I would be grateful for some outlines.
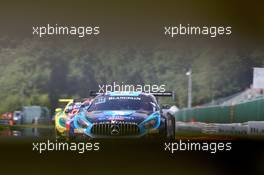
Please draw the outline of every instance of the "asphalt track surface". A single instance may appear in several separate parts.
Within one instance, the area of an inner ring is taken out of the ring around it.
[[[177,142],[179,139],[186,140],[195,140],[211,142],[229,141],[232,142],[232,150],[228,152],[219,152],[215,154],[199,151],[188,151],[176,152],[172,154],[164,150],[164,141],[151,139],[109,139],[89,141],[85,142],[100,142],[100,151],[90,151],[80,154],[75,151],[57,151],[45,152],[42,154],[32,150],[32,142],[46,142],[47,137],[39,138],[41,137],[15,136],[8,137],[0,136],[0,152],[1,158],[0,160],[1,174],[38,174],[42,175],[53,174],[119,174],[189,174],[204,175],[211,174],[217,175],[230,174],[264,174],[263,161],[264,163],[264,143],[263,139],[251,139],[247,138],[239,139],[227,139],[231,137],[216,136],[208,137],[209,136],[185,135],[177,136]],[[48,129],[45,133],[52,133],[52,129]],[[52,137],[50,134],[48,137]]]

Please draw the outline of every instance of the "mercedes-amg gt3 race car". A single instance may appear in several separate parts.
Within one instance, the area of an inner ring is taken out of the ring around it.
[[[167,115],[165,116],[160,108],[154,95],[150,93],[136,92],[107,92],[99,95],[95,98],[89,107],[80,109],[79,113],[75,115],[71,123],[70,130],[70,136],[74,137],[78,136],[92,138],[134,138],[146,136],[155,133],[167,138],[175,138],[175,121],[173,115]],[[159,93],[159,96],[166,96],[169,94],[163,94]]]

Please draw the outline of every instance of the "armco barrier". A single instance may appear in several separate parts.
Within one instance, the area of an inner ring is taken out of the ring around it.
[[[176,121],[190,122],[191,121],[210,123],[241,123],[249,121],[264,121],[264,97],[262,97],[257,99],[250,101],[245,102],[230,106],[219,106],[197,107],[189,109],[182,109],[175,113]]]

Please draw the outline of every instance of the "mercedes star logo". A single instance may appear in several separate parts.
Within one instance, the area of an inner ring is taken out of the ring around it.
[[[119,135],[120,131],[120,129],[118,125],[111,125],[111,135]]]

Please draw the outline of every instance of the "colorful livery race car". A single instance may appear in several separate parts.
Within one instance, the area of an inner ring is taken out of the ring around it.
[[[54,120],[55,120],[55,132],[56,138],[64,137],[69,135],[70,125],[70,124],[73,120],[74,116],[78,113],[81,107],[84,107],[89,106],[92,100],[92,98],[87,98],[83,99],[59,99],[59,104],[62,105],[61,108],[57,108]]]
[[[55,123],[55,131],[56,137],[66,136],[67,124],[70,119],[78,112],[81,105],[81,103],[77,102],[77,103],[72,99],[59,99],[59,103],[65,105],[64,109],[62,108],[57,108],[56,110],[55,119],[54,117]],[[66,102],[66,106],[65,104]]]
[[[93,102],[88,107],[80,109],[79,113],[75,115],[70,125],[70,136],[75,137],[82,137],[84,136],[90,138],[133,138],[146,136],[146,135],[155,133],[168,138],[175,138],[175,124],[174,117],[170,115],[163,115],[163,113],[159,106],[155,97],[153,94],[140,92],[106,92],[108,93],[101,94],[94,98]]]

